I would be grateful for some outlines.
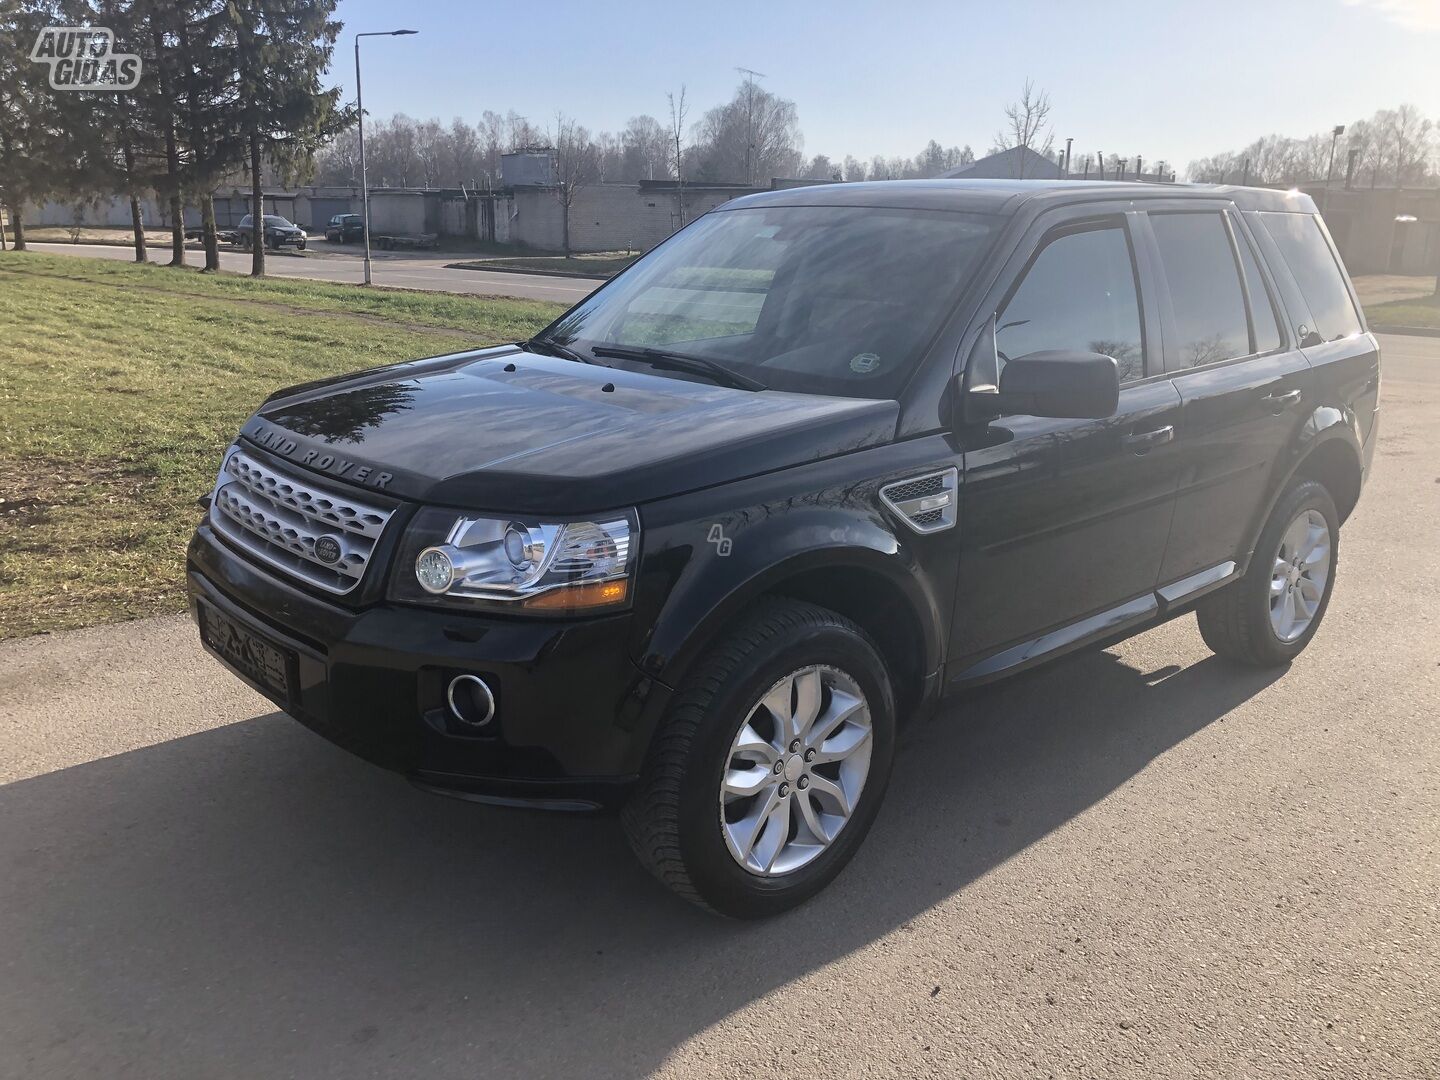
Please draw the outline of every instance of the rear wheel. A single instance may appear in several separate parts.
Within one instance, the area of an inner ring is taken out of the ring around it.
[[[1253,666],[1278,666],[1289,662],[1307,646],[1319,627],[1330,601],[1338,558],[1339,527],[1337,510],[1327,489],[1315,480],[1301,479],[1281,497],[1259,540],[1246,576],[1200,602],[1197,609],[1200,631],[1207,645],[1220,656]]]
[[[894,742],[895,706],[888,673],[873,644],[858,626],[832,611],[799,601],[771,601],[713,648],[680,692],[653,744],[640,784],[622,814],[627,834],[638,857],[663,883],[688,900],[723,915],[748,919],[776,914],[803,902],[833,880],[854,855],[875,817],[888,780]]]

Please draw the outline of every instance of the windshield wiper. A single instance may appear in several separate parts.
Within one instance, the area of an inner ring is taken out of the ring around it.
[[[571,361],[589,364],[593,362],[580,354],[547,338],[538,336],[520,344],[524,347]]]
[[[643,362],[655,367],[702,375],[717,383],[739,389],[758,391],[767,389],[766,385],[708,358],[644,347],[606,345],[591,346],[591,352],[597,356],[638,361]]]

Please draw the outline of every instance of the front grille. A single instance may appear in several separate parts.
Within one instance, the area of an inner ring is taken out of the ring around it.
[[[210,524],[224,537],[251,556],[321,589],[338,594],[348,593],[360,582],[392,511],[360,500],[267,464],[237,447],[228,453],[211,499]]]

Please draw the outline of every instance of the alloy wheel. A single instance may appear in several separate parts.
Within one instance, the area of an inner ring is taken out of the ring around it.
[[[1284,532],[1274,561],[1269,595],[1271,626],[1277,638],[1287,644],[1300,638],[1312,624],[1322,602],[1331,571],[1333,547],[1328,522],[1318,510],[1308,509],[1301,512]]]
[[[870,709],[863,693],[853,678],[833,666],[809,665],[776,682],[752,708],[735,736],[726,761],[719,799],[721,830],[732,857],[748,872],[765,878],[788,874],[810,863],[831,845],[850,820],[868,776],[873,742]]]

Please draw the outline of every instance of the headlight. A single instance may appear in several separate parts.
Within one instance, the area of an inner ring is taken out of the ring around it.
[[[557,522],[540,519],[479,517],[433,508],[420,511],[409,526],[391,578],[391,599],[472,609],[562,614],[626,607],[630,601],[639,536],[638,519],[633,510],[580,521]]]

